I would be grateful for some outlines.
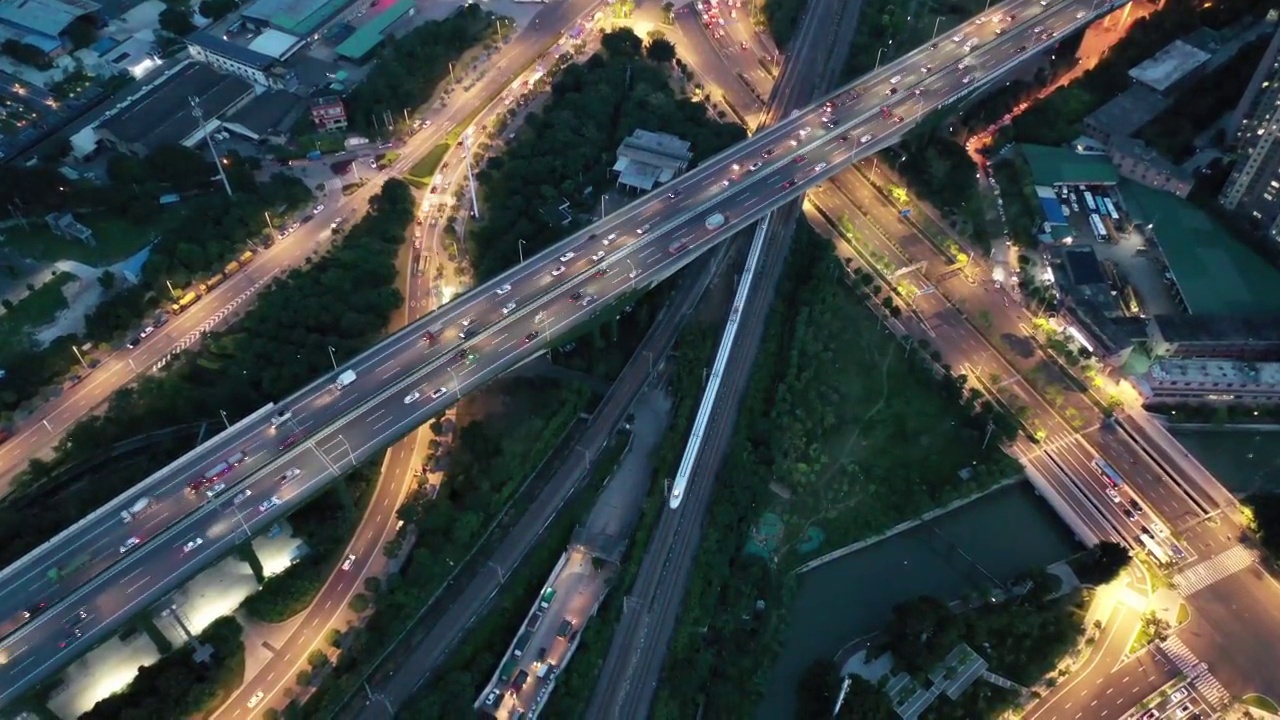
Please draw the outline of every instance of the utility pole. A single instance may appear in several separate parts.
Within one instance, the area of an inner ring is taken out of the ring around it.
[[[200,130],[205,132],[204,138],[210,151],[211,156],[228,197],[233,199],[233,193],[216,150],[213,144],[211,133],[207,132],[204,127],[204,123],[203,112],[199,105],[198,100],[195,96],[189,96],[189,102],[192,108],[191,113],[197,122],[197,126]]]

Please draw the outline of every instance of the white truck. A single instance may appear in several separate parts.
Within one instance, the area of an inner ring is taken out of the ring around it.
[[[120,513],[121,518],[123,523],[129,523],[139,516],[146,512],[151,505],[152,501],[150,497],[144,496],[134,501],[134,503]]]
[[[355,381],[357,376],[355,371],[348,369],[338,375],[334,383],[334,387],[339,390],[341,390]]]
[[[709,216],[705,219],[705,227],[709,230],[716,230],[725,224],[727,217],[722,213],[717,212]]]

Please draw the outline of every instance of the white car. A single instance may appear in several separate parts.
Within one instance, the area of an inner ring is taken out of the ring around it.
[[[748,172],[753,172],[761,168],[764,162],[758,160],[751,163],[748,167]]]
[[[185,554],[193,550],[201,545],[203,541],[202,537],[197,537],[183,545],[182,553]]]
[[[264,513],[273,508],[279,505],[281,501],[277,497],[273,496],[258,505],[258,510]]]
[[[325,205],[322,203],[316,205],[313,209],[313,213],[317,214],[321,212],[325,209]]]
[[[1191,690],[1185,685],[1174,691],[1170,696],[1170,702],[1177,702],[1189,696]]]
[[[567,262],[577,254],[573,251],[569,251],[559,257],[560,262]]]
[[[728,187],[731,183],[731,179],[724,179],[720,184],[721,187]]]
[[[1112,501],[1114,503],[1118,504],[1122,501],[1119,495],[1113,488],[1107,488],[1105,491],[1107,495]]]
[[[591,262],[598,262],[603,259],[606,255],[606,251],[599,251],[591,256]]]
[[[420,391],[414,391],[407,395],[404,399],[404,404],[410,404],[420,399],[421,395]]]
[[[250,698],[247,704],[248,708],[253,708],[264,698],[265,694],[263,691],[259,690]]]
[[[300,475],[301,472],[299,468],[294,467],[289,469],[281,476],[280,481],[282,486],[287,484]]]
[[[971,83],[974,79],[974,74],[970,74],[965,76],[962,80],[962,84],[967,84]]]
[[[637,229],[637,234],[642,235],[650,229],[652,223],[646,223]]]
[[[800,129],[797,134],[801,138],[805,137],[812,132],[812,128],[807,126]]]
[[[356,558],[356,555],[350,553],[344,560],[341,566],[341,570],[349,570],[352,566]]]
[[[512,288],[510,284],[505,284],[496,289],[496,294],[500,296],[506,294],[510,292]]]
[[[1169,530],[1158,521],[1153,520],[1149,525],[1155,534],[1161,537],[1169,537]]]
[[[132,536],[125,541],[119,548],[119,552],[123,554],[139,544],[142,540],[137,536]]]
[[[978,17],[975,22],[975,24],[980,25],[986,22],[987,18],[984,16],[982,17]]]
[[[902,75],[896,75],[889,79],[890,84],[896,85],[900,83],[902,79]]]
[[[1076,13],[1076,18],[1078,19],[1082,19],[1087,16],[1088,12],[1084,10],[1081,10]]]
[[[958,43],[963,42],[964,38],[963,33],[959,33],[951,38],[952,41]]]
[[[859,140],[860,143],[863,144],[870,142],[873,138],[873,134],[868,133],[862,136]]]
[[[249,498],[252,494],[251,490],[246,489],[240,493],[233,497],[233,504],[238,504]]]
[[[1033,28],[1033,33],[1038,34],[1044,31],[1044,29],[1045,29],[1043,25],[1040,25]]]
[[[502,309],[503,315],[507,315],[516,308],[516,303],[513,301],[506,304]]]
[[[563,273],[564,273],[566,269],[564,265],[559,265],[550,272],[551,276],[558,276]]]
[[[606,237],[601,243],[607,246],[616,240],[619,234],[616,233],[612,233]]]
[[[210,487],[206,492],[206,495],[210,498],[214,497],[226,488],[225,483],[220,482]]]
[[[146,338],[156,330],[155,326],[149,325],[139,332],[139,338]]]
[[[433,399],[437,399],[443,396],[447,393],[447,388],[443,387],[440,387],[435,390],[431,392],[430,397]]]
[[[813,172],[820,172],[828,167],[828,163],[822,162],[813,167]]]

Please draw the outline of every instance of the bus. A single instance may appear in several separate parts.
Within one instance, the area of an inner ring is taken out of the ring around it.
[[[1084,199],[1088,208],[1092,212],[1097,212],[1098,208],[1092,193],[1088,191],[1084,191],[1083,194]]]
[[[1119,222],[1120,218],[1113,202],[1110,198],[1106,197],[1100,198],[1107,214],[1113,222]]]
[[[1106,241],[1108,238],[1108,234],[1100,216],[1096,214],[1090,214],[1090,223],[1096,236],[1099,241]]]
[[[1171,564],[1171,559],[1154,539],[1148,534],[1144,532],[1139,534],[1139,540],[1150,555],[1161,565],[1167,565]]]
[[[1109,463],[1100,458],[1095,458],[1093,465],[1102,478],[1106,481],[1113,487],[1120,487],[1124,485],[1123,479]]]

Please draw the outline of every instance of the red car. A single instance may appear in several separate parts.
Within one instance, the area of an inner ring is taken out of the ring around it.
[[[285,450],[296,444],[306,433],[299,431],[290,435],[283,441],[279,447],[279,450]]]
[[[797,164],[803,163],[807,160],[807,156],[803,155],[799,155],[794,158],[793,162]]]

